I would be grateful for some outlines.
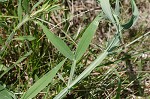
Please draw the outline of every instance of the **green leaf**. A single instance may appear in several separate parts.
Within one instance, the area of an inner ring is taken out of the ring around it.
[[[47,12],[54,11],[60,9],[61,9],[59,5],[54,5],[52,6],[47,8],[46,10]]]
[[[32,7],[31,12],[37,7],[40,5],[38,4],[40,4],[45,0],[40,0]]]
[[[19,22],[23,21],[22,20],[22,11],[23,13],[22,7],[22,3],[21,5],[22,0],[18,0],[18,14]]]
[[[63,40],[62,40],[57,36],[53,33],[45,26],[40,22],[38,20],[38,23],[42,28],[47,37],[50,41],[63,55],[71,60],[75,59],[74,58],[74,55],[70,49],[66,44],[66,42],[65,44]]]
[[[0,44],[1,46],[3,42],[3,38],[1,37],[0,37]]]
[[[60,68],[64,63],[66,60],[65,58],[62,62],[61,62],[55,67],[50,71],[47,73],[41,78],[32,86],[28,89],[28,91],[20,98],[23,99],[32,99],[34,97],[42,90],[50,83],[51,83],[51,82]]]
[[[11,92],[6,91],[8,90],[6,89],[1,85],[0,86],[0,99],[13,99],[13,98],[10,93]]]
[[[103,10],[103,11],[112,23],[115,24],[115,19],[114,21],[113,15],[111,10],[111,6],[110,5],[109,0],[98,0]]]
[[[87,28],[83,34],[83,37],[82,35],[81,39],[78,44],[75,56],[75,59],[78,61],[86,51],[88,47],[89,46],[92,39],[98,27],[99,23],[99,21],[100,21],[102,17],[101,18],[100,13],[91,23]]]
[[[120,99],[121,91],[121,87],[122,83],[120,78],[118,78],[118,88],[116,94],[117,92],[116,97],[115,99]]]
[[[13,39],[15,40],[19,40],[23,41],[26,40],[31,41],[35,40],[35,37],[34,37],[30,35],[26,36],[20,36],[16,38]]]
[[[126,23],[121,26],[125,29],[128,29],[135,24],[139,16],[138,8],[137,7],[134,0],[131,0],[132,10],[132,14],[133,12],[131,19],[130,18],[129,22]]]
[[[0,63],[0,71],[6,71],[7,69],[8,68],[4,65]]]
[[[120,14],[120,9],[119,0],[116,0],[115,9],[115,14],[119,16]]]
[[[29,0],[23,0],[22,5],[26,13],[30,13],[28,12],[29,10]]]

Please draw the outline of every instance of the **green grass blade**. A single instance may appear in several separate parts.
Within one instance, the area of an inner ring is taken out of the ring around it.
[[[28,35],[26,36],[20,36],[16,38],[13,39],[15,40],[19,40],[23,41],[26,40],[31,41],[35,40],[35,37],[31,36],[33,35]]]
[[[68,93],[69,89],[67,87],[62,90],[60,92],[57,96],[52,99],[61,99]]]
[[[118,78],[118,87],[116,97],[115,99],[120,99],[121,91],[121,84],[122,86],[121,80],[122,79]]]
[[[115,9],[115,14],[119,16],[120,14],[120,9],[119,0],[116,0]]]
[[[18,0],[18,14],[19,22],[23,21],[22,20],[22,11],[23,13],[22,7],[22,3],[21,5],[22,1],[23,0]]]
[[[29,13],[29,0],[23,0],[22,5],[26,13]]]
[[[111,9],[110,3],[109,0],[98,0],[103,10],[103,11],[112,23],[115,24],[115,19],[114,21],[113,15]]]
[[[38,4],[40,4],[45,0],[40,0],[32,7],[31,12],[37,7],[40,5]]]
[[[74,55],[72,51],[70,49],[66,44],[66,42],[65,44],[63,40],[62,40],[54,34],[45,26],[40,22],[37,23],[40,25],[47,37],[51,42],[63,55],[71,60],[75,59],[74,58]]]
[[[6,89],[1,85],[0,86],[0,99],[13,99],[13,98],[10,93],[11,92],[6,91],[8,90]]]
[[[132,10],[132,14],[133,12],[131,19],[130,18],[129,22],[126,23],[121,26],[125,29],[128,29],[135,24],[139,16],[138,8],[137,7],[134,0],[131,0]]]
[[[64,63],[66,60],[65,58],[62,62],[61,62],[55,67],[50,71],[47,73],[41,78],[36,82],[35,83],[34,85],[30,87],[26,93],[20,98],[22,99],[32,99],[34,97],[42,90],[50,83],[51,83],[51,82],[55,76],[58,71]]]
[[[102,17],[99,15],[91,22],[91,23],[87,28],[83,34],[83,36],[82,36],[80,41],[79,41],[75,56],[76,60],[78,61],[86,51],[95,33],[98,27],[99,23],[99,21],[100,21]]]
[[[55,6],[48,7],[46,10],[46,12],[51,12],[56,10],[61,9],[60,6],[61,5],[53,5]]]
[[[68,85],[69,85],[74,77],[75,70],[76,68],[75,69],[76,65],[76,60],[74,60],[71,67],[70,75],[68,81]]]

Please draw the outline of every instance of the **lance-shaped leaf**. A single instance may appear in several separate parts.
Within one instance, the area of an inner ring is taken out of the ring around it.
[[[130,21],[125,24],[124,24],[121,26],[125,29],[129,29],[132,25],[133,26],[137,20],[139,16],[138,8],[137,7],[134,0],[131,0],[132,9],[132,13],[133,13],[131,18]]]
[[[19,22],[23,21],[22,20],[22,11],[23,13],[22,7],[22,3],[21,5],[22,0],[18,0],[18,14]]]
[[[22,3],[22,5],[26,13],[29,13],[29,5],[30,1],[28,0],[23,0]]]
[[[103,11],[112,23],[115,24],[115,19],[114,21],[113,15],[111,10],[111,6],[110,5],[109,0],[98,0],[101,6]]]
[[[65,58],[62,62],[61,62],[55,67],[50,71],[47,73],[41,78],[32,86],[28,89],[28,91],[20,98],[23,99],[32,99],[34,97],[42,90],[50,83],[51,83],[51,82],[60,68],[64,63],[66,60]]]
[[[32,7],[31,12],[43,2],[45,0],[40,0]]]
[[[14,99],[11,95],[11,93],[5,88],[0,84],[0,99]]]
[[[81,40],[79,41],[75,56],[76,60],[78,61],[86,51],[95,33],[98,27],[99,23],[99,22],[102,17],[100,15],[102,14],[99,14],[91,23],[84,32],[82,38],[81,36]]]
[[[74,58],[74,54],[73,53],[66,44],[66,42],[65,44],[63,40],[62,40],[57,36],[53,33],[45,26],[40,22],[37,23],[40,25],[47,37],[50,41],[63,55],[71,60],[75,59]]]

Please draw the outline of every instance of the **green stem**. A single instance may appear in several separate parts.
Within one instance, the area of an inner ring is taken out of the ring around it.
[[[73,65],[72,63],[70,74],[68,82],[68,87],[70,85],[74,76],[76,64],[76,60],[73,60]]]
[[[43,12],[43,9],[41,9],[31,14],[30,17],[33,17],[39,13]]]
[[[103,53],[99,55],[97,59],[92,63],[79,75],[70,85],[71,86],[68,86],[69,89],[75,85],[75,84],[79,82],[90,74],[93,70],[94,69],[107,57],[108,53],[109,52],[105,51]]]

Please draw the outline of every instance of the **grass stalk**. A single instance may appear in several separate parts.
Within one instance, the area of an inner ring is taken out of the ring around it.
[[[132,41],[128,44],[124,47],[127,47],[131,45],[139,40],[144,37],[150,34],[150,32],[148,32],[144,34],[136,39]]]
[[[76,64],[76,60],[73,60],[73,63],[71,67],[70,76],[68,82],[68,86],[71,84],[72,80],[74,77],[75,70]]]

